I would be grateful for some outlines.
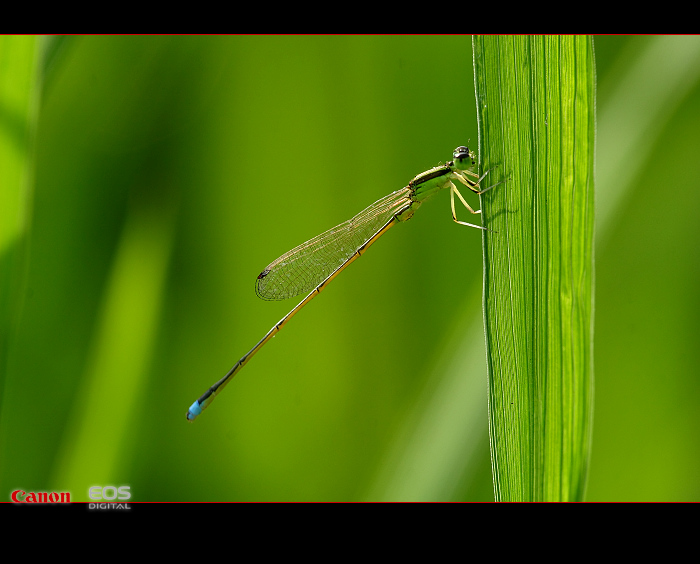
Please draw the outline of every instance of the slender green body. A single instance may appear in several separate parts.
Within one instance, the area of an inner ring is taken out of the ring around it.
[[[258,276],[256,283],[256,294],[264,300],[281,300],[309,292],[304,299],[276,324],[270,330],[260,341],[233,366],[225,376],[207,390],[188,410],[187,419],[192,421],[205,409],[244,365],[304,306],[343,270],[359,257],[382,235],[395,224],[408,220],[423,203],[443,189],[450,188],[453,220],[458,223],[480,229],[484,227],[456,220],[454,205],[455,193],[471,213],[480,213],[471,209],[457,189],[453,181],[457,180],[479,195],[479,183],[483,178],[470,170],[475,165],[474,154],[466,147],[458,147],[454,152],[454,160],[430,169],[414,177],[407,186],[382,198],[349,220],[292,249],[268,265]]]

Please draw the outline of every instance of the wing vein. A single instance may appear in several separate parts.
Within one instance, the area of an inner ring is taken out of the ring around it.
[[[398,212],[402,206],[410,200],[411,187],[405,187],[388,195],[374,203],[350,219],[322,233],[287,252],[268,265],[258,277],[256,281],[256,292],[259,297],[266,300],[280,300],[290,298],[313,289],[345,262]]]

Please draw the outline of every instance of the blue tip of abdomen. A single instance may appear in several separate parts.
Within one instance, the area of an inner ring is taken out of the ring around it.
[[[202,413],[202,410],[198,400],[196,400],[190,407],[187,413],[187,420],[192,421],[199,415]]]

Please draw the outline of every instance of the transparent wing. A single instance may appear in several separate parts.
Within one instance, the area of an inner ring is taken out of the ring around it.
[[[379,200],[349,220],[307,241],[284,254],[267,266],[256,279],[256,292],[259,297],[266,300],[281,300],[309,292],[354,255],[356,251],[390,220],[393,215],[404,205],[410,201],[410,187],[405,187]]]

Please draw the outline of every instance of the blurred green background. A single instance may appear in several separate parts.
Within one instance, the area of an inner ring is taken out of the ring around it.
[[[20,321],[5,351],[0,418],[0,497],[12,491],[71,491],[75,500],[87,501],[89,486],[131,485],[132,501],[492,500],[483,333],[481,329],[481,236],[451,221],[447,193],[436,197],[408,223],[392,230],[305,309],[254,358],[204,415],[191,425],[184,418],[188,407],[297,302],[263,302],[254,295],[254,279],[264,266],[290,248],[348,218],[429,167],[448,160],[457,144],[478,145],[470,37],[432,36],[246,37],[68,37],[53,43],[42,89],[36,143],[28,267]],[[596,387],[593,447],[587,501],[699,501],[700,297],[700,40],[696,37],[603,37],[595,37],[598,89],[595,379]]]

